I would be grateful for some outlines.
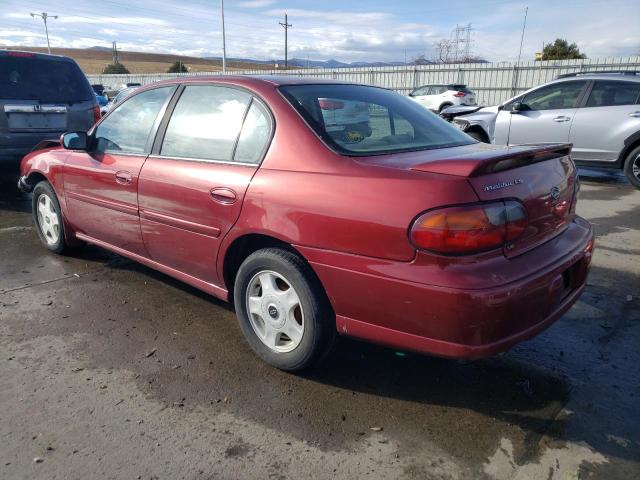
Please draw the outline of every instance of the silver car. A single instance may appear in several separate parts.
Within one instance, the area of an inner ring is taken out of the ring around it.
[[[9,162],[16,165],[20,159],[42,140],[58,139],[63,132],[79,130],[86,131],[100,118],[100,111],[93,91],[87,79],[75,62],[67,57],[18,51],[0,50],[0,163]]]
[[[640,189],[640,76],[635,72],[603,72],[599,73],[563,75],[556,80],[529,90],[497,106],[481,108],[471,113],[459,112],[452,120],[456,126],[480,141],[498,144],[519,144],[549,142],[568,142],[573,144],[572,156],[577,165],[622,169],[632,184]]]

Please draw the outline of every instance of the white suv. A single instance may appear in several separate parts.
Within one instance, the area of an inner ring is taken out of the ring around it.
[[[471,106],[476,105],[476,97],[474,92],[470,90],[463,84],[449,84],[447,85],[427,85],[419,87],[409,93],[409,97],[418,103],[431,110],[439,112],[448,107],[456,105],[467,105]]]

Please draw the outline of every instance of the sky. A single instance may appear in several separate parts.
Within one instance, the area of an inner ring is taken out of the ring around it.
[[[423,54],[428,59],[436,57],[435,42],[451,37],[456,25],[471,25],[471,54],[495,62],[517,60],[525,9],[528,5],[528,14],[522,53],[522,59],[532,60],[535,52],[541,51],[543,43],[561,37],[573,42],[589,57],[640,55],[640,1],[636,0],[535,0],[457,0],[453,2],[442,0],[327,0],[319,1],[283,0],[226,0],[225,5],[227,56],[268,60],[284,57],[284,29],[277,23],[284,21],[285,10],[292,26],[289,30],[289,57],[316,60],[336,59],[342,61],[410,61]],[[30,12],[47,12],[60,18],[49,20],[49,33],[52,47],[86,48],[96,46],[110,47],[112,40],[116,40],[121,50],[182,54],[194,56],[222,56],[220,0],[0,0],[0,46],[46,46],[43,22],[30,16]]]

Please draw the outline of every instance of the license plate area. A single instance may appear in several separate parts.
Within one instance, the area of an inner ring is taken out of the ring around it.
[[[4,111],[7,117],[8,126],[9,130],[13,131],[28,130],[26,131],[39,130],[51,130],[60,131],[66,129],[67,121],[67,109],[65,105],[50,105],[28,104],[26,105],[4,105]]]

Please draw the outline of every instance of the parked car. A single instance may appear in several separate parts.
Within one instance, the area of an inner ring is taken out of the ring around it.
[[[409,97],[421,105],[431,110],[439,112],[448,107],[459,105],[476,105],[476,97],[474,92],[469,89],[463,84],[449,84],[447,85],[427,85],[419,87],[409,93]]]
[[[96,99],[88,81],[78,66],[72,59],[67,57],[8,50],[0,50],[0,162],[17,162],[37,144],[44,139],[57,138],[63,133],[70,130],[88,130],[99,117],[99,110]]]
[[[100,84],[92,84],[91,86],[96,95],[105,96],[105,91],[106,89],[104,85]]]
[[[107,97],[103,95],[99,95],[96,93],[95,92],[96,101],[97,101],[99,106],[102,107],[106,107],[109,102],[108,98]]]
[[[529,90],[497,106],[482,108],[474,112],[460,108],[447,109],[443,114],[453,117],[454,124],[478,140],[498,144],[517,144],[547,142],[569,142],[573,144],[572,156],[577,165],[622,169],[631,183],[640,189],[640,76],[635,72],[603,72],[597,73],[563,75],[556,80]]]
[[[127,97],[130,94],[139,87],[131,86],[133,87],[128,87],[123,89],[116,93],[114,97],[106,104],[101,106],[101,116],[105,115],[109,111],[117,104]]]
[[[19,187],[33,193],[34,223],[44,247],[58,254],[86,242],[109,249],[235,304],[240,326],[250,346],[262,359],[283,370],[298,371],[324,358],[337,333],[398,348],[454,358],[478,358],[495,354],[539,333],[569,309],[584,289],[593,246],[591,225],[575,214],[578,186],[568,144],[508,148],[481,144],[403,96],[383,88],[310,79],[205,76],[165,81],[141,88],[116,106],[93,129],[66,133],[59,145],[34,152],[23,159]],[[328,132],[320,105],[324,100],[367,103],[372,134],[356,142]]]

